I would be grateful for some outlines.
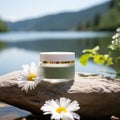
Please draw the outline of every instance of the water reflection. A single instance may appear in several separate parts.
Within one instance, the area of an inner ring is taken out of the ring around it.
[[[71,51],[75,52],[77,57],[79,57],[82,52],[82,50],[88,48],[92,48],[96,46],[96,45],[100,45],[102,51],[100,52],[106,52],[107,48],[105,47],[110,43],[111,39],[112,38],[107,37],[106,38],[102,38],[86,39],[69,39],[71,40],[67,39],[46,39],[42,40],[38,39],[39,40],[25,41],[9,42],[8,43],[8,47],[13,47],[22,48],[28,50],[43,52],[44,51]]]
[[[40,52],[51,51],[70,51],[75,52],[76,56],[76,72],[86,72],[93,73],[106,74],[102,72],[100,72],[100,66],[93,64],[95,63],[89,62],[88,65],[85,67],[83,67],[79,62],[79,58],[82,53],[82,50],[88,48],[92,48],[98,45],[101,47],[101,52],[106,54],[107,50],[106,46],[111,42],[111,38],[109,37],[102,38],[100,37],[101,38],[85,39],[35,39],[28,41],[29,40],[24,41],[8,42],[7,43],[4,50],[2,51],[0,51],[0,67],[3,69],[0,71],[0,75],[5,74],[9,72],[22,69],[21,65],[32,62],[33,61],[37,63],[40,61],[39,54]]]

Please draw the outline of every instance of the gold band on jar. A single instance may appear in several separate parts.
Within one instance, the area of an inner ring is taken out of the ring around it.
[[[76,61],[72,60],[74,61],[42,61],[42,63],[47,64],[72,64]]]

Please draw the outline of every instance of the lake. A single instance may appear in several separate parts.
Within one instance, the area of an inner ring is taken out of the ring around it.
[[[1,70],[0,71],[0,75],[3,75],[10,72],[23,69],[22,68],[22,64],[30,64],[31,60],[37,63],[40,61],[40,52],[53,51],[70,51],[75,52],[76,56],[75,63],[75,71],[77,72],[96,73],[98,74],[109,75],[105,73],[100,71],[101,66],[97,65],[90,61],[86,67],[83,67],[79,62],[79,58],[82,54],[82,50],[86,49],[87,48],[92,48],[98,45],[101,47],[101,53],[103,53],[107,52],[107,47],[110,43],[112,39],[113,38],[111,38],[113,34],[108,32],[10,32],[6,33],[0,33],[0,66]],[[6,106],[8,107],[0,107],[0,119],[5,120],[7,119],[12,120],[21,120],[23,119],[20,117],[26,116],[31,118],[25,118],[28,120],[32,120],[31,116],[28,115],[31,114],[11,106]],[[115,71],[111,68],[107,68],[104,66],[101,67],[110,71]]]
[[[83,67],[79,62],[79,58],[82,53],[82,50],[88,48],[92,48],[96,46],[96,45],[100,45],[102,52],[105,52],[106,50],[106,46],[110,43],[112,34],[108,32],[74,32],[70,31],[72,32],[16,32],[0,33],[0,41],[6,42],[6,44],[0,46],[0,68],[1,66],[2,70],[0,70],[0,75],[2,75],[13,71],[22,69],[22,65],[28,63],[29,65],[31,61],[38,63],[40,60],[39,56],[40,52],[53,51],[70,51],[75,52],[76,56],[75,67],[75,71],[78,72],[86,72],[93,73],[106,74],[100,71],[100,66],[95,64],[91,62],[90,61],[86,67]]]

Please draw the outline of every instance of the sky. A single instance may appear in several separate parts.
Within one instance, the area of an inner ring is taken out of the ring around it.
[[[110,0],[0,0],[0,18],[4,19],[2,20],[13,21],[13,22],[26,19],[39,17],[51,14],[55,14],[63,12],[69,12],[80,11],[80,10],[88,8],[95,5],[101,4]]]

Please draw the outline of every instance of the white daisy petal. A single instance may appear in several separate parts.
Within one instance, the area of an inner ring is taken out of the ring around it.
[[[119,32],[120,32],[120,26],[119,29],[118,27],[116,31]]]
[[[54,108],[60,107],[59,106],[58,102],[57,102],[52,99],[49,103],[50,103],[50,107],[51,106]]]
[[[64,114],[66,113],[62,113],[62,120],[74,120],[73,116],[71,115],[73,114],[68,113]]]
[[[18,87],[23,87],[24,85],[25,83],[26,85],[26,82],[22,82],[20,81],[18,85]]]
[[[33,61],[31,64],[31,67],[30,72],[32,73],[36,72],[36,65]]]
[[[26,72],[30,73],[30,67],[27,63],[26,65],[21,66],[23,67],[23,71]]]
[[[72,112],[73,113],[71,113],[74,118],[79,120],[80,118],[81,117],[77,114]]]
[[[70,104],[71,100],[69,99],[67,99],[63,97],[64,98],[60,98],[60,106],[66,107]]]
[[[51,119],[60,120],[61,118],[61,116],[59,114],[55,113],[53,115],[52,113]]]
[[[71,111],[75,111],[79,109],[80,109],[79,105],[77,101],[73,101],[72,104],[71,102],[67,108],[67,110]]]
[[[19,78],[25,78],[27,81],[27,78],[29,74],[25,73],[26,72],[21,71],[19,75]]]

